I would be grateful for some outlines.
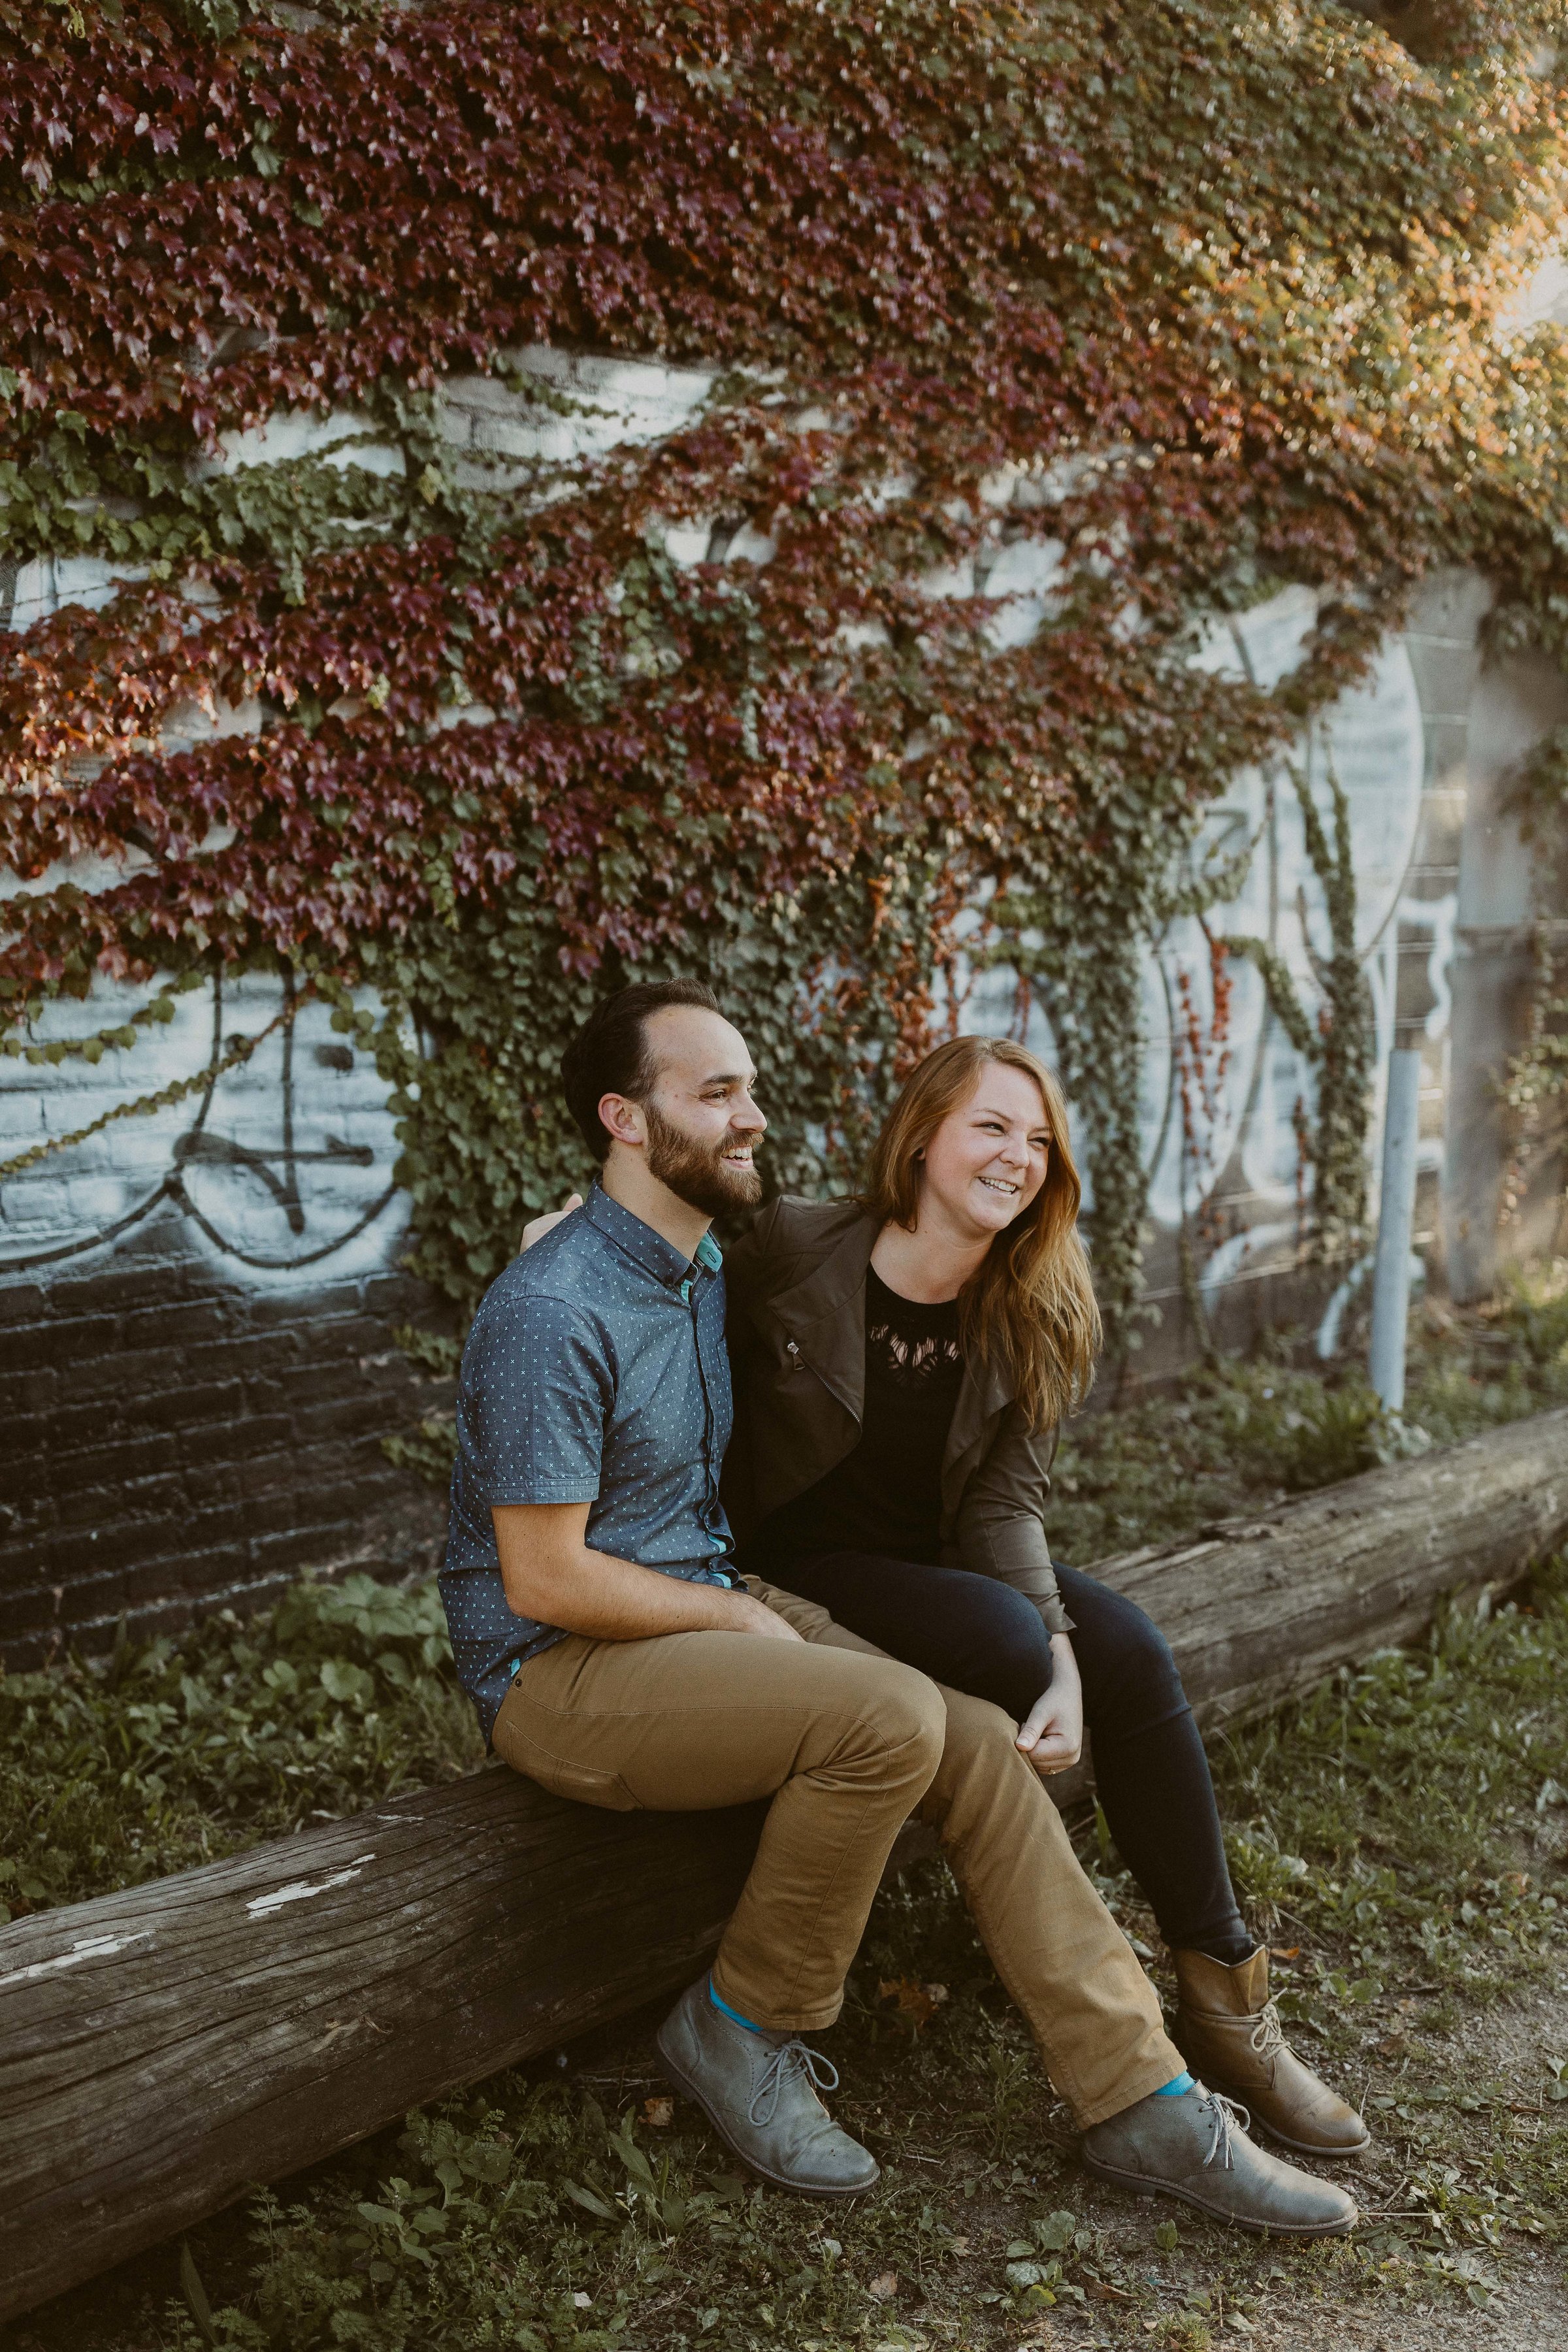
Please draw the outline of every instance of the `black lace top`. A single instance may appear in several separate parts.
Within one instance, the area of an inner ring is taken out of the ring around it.
[[[778,1572],[788,1559],[840,1550],[858,1551],[929,1563],[940,1558],[941,1473],[946,1443],[963,1374],[957,1302],[921,1304],[894,1294],[869,1266],[867,1273],[865,1400],[861,1435],[851,1454],[812,1487],[771,1515],[758,1536],[766,1572]]]

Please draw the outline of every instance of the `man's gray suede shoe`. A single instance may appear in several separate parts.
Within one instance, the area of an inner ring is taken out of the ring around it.
[[[1144,2195],[1165,2194],[1247,2231],[1309,2237],[1347,2234],[1359,2220],[1355,2203],[1343,2190],[1261,2150],[1248,2138],[1243,2126],[1247,2113],[1198,2084],[1184,2094],[1170,2096],[1156,2093],[1094,2126],[1083,2137],[1081,2154],[1087,2168],[1100,2177]]]
[[[700,2107],[729,2150],[760,2178],[782,2189],[816,2197],[852,2196],[870,2189],[879,2178],[879,2168],[867,2150],[835,2125],[816,2095],[816,2085],[837,2088],[838,2075],[829,2062],[794,2036],[749,2029],[732,2021],[712,2002],[706,1977],[686,1991],[659,2030],[656,2042],[665,2072],[677,2087]]]

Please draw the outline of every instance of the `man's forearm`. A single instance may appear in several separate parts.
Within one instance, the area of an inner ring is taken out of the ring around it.
[[[585,1539],[590,1506],[584,1504],[490,1507],[502,1582],[508,1604],[520,1616],[595,1640],[626,1641],[694,1631],[747,1633],[791,1641],[800,1636],[746,1591],[665,1574],[589,1547]]]
[[[746,1595],[712,1584],[685,1580],[584,1547],[580,1559],[552,1561],[546,1574],[531,1568],[503,1573],[509,1603],[517,1612],[595,1640],[631,1640],[688,1631],[744,1631],[754,1605]]]

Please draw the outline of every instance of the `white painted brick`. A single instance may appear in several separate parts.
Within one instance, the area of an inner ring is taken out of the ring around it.
[[[1317,621],[1317,593],[1306,585],[1295,585],[1233,617],[1230,625],[1242,646],[1253,681],[1267,691],[1299,667],[1306,656],[1308,638]]]
[[[401,474],[405,469],[402,450],[374,439],[374,426],[362,412],[336,408],[325,415],[304,410],[279,411],[258,425],[219,435],[220,467],[226,472],[314,457],[338,467],[355,465],[380,475]]]
[[[121,584],[145,578],[145,566],[110,562],[96,557],[47,555],[19,567],[7,625],[17,633],[49,616],[63,604],[79,604],[97,611],[109,602]]]
[[[680,429],[694,415],[714,383],[714,372],[670,369],[656,363],[574,355],[542,347],[530,347],[504,355],[512,369],[537,378],[581,405],[572,416],[562,416],[493,376],[458,375],[447,380],[438,397],[444,432],[458,446],[537,461],[563,463],[602,453],[622,443],[657,440]]]

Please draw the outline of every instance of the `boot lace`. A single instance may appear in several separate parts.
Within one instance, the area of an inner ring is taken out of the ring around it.
[[[1246,2132],[1251,2119],[1249,2111],[1243,2105],[1214,2092],[1208,2095],[1208,2115],[1211,2126],[1210,2145],[1203,2161],[1205,2169],[1217,2161],[1221,2170],[1233,2168],[1233,2138],[1236,2131]]]
[[[773,2120],[784,2083],[802,2074],[816,2089],[834,2090],[839,2085],[839,2074],[830,2060],[794,2037],[773,2049],[749,2105],[748,2117],[751,2124],[761,2128]]]
[[[1249,2038],[1252,2050],[1261,2059],[1267,2059],[1283,2045],[1285,2038],[1281,2021],[1275,2002],[1269,2000],[1259,2015],[1258,2023]]]

